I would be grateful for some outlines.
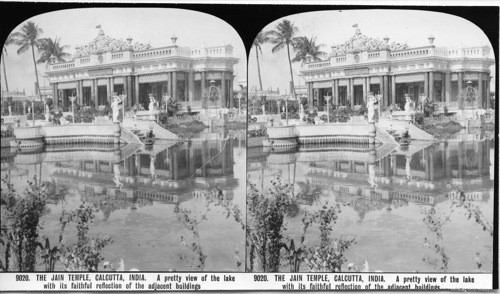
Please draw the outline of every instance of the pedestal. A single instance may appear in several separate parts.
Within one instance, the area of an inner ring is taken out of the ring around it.
[[[375,122],[369,122],[369,144],[371,145],[375,145],[376,128],[375,123]]]
[[[113,139],[113,143],[116,145],[120,143],[121,130],[119,122],[114,122],[113,129],[114,127],[113,132],[114,137]]]

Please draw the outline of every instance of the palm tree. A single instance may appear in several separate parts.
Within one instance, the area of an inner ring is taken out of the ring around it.
[[[293,48],[296,53],[295,57],[292,60],[292,62],[303,62],[310,58],[313,61],[319,61],[323,60],[323,58],[327,57],[327,53],[321,51],[321,48],[327,46],[324,44],[316,44],[317,37],[313,36],[309,38],[305,37],[298,37],[295,43]]]
[[[255,48],[256,55],[257,61],[258,75],[259,79],[260,91],[264,90],[263,89],[261,77],[260,67],[259,60],[259,50],[262,55],[262,52],[261,45],[268,42],[269,42],[268,32],[261,31],[256,37],[253,42],[253,45]]]
[[[293,36],[298,32],[298,28],[294,26],[294,24],[285,18],[284,20],[276,25],[275,30],[271,30],[268,35],[271,43],[276,45],[272,49],[272,53],[275,53],[282,49],[286,46],[288,57],[291,79],[291,93],[295,99],[295,93],[293,75],[290,53],[290,44],[293,48],[294,43],[297,41],[297,37]]]
[[[61,39],[56,37],[55,39],[49,38],[44,38],[39,40],[39,45],[38,52],[42,54],[36,63],[44,63],[48,64],[52,58],[56,58],[54,59],[58,62],[64,62],[71,57],[71,54],[64,52],[65,48],[66,49],[70,47],[67,45],[60,46]]]
[[[41,94],[39,86],[39,81],[37,67],[35,59],[35,47],[39,48],[40,42],[39,38],[43,31],[38,25],[31,21],[26,22],[28,23],[23,24],[19,31],[12,34],[12,36],[15,40],[15,44],[19,46],[17,53],[19,55],[25,52],[30,48],[31,48],[34,65],[35,69],[35,73],[37,85],[37,90],[41,100]]]
[[[7,93],[9,91],[8,87],[8,83],[7,79],[5,63],[5,56],[7,56],[7,46],[8,46],[14,43],[14,38],[13,40],[12,36],[8,36],[8,37],[3,45],[2,56],[1,54],[3,69],[4,77],[6,89]]]

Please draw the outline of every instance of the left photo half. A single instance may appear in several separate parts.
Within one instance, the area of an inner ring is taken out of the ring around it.
[[[241,272],[245,270],[246,138],[247,57],[243,42],[237,32],[225,21],[212,15],[190,10],[159,8],[86,8],[55,11],[35,16],[18,24],[11,24],[13,29],[3,44],[1,59],[1,223],[0,261],[1,271],[21,272],[106,271],[207,271]]]

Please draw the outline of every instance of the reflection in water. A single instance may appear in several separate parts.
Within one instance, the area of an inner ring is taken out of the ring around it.
[[[206,134],[202,137],[179,143],[159,143],[148,149],[139,146],[127,145],[119,149],[113,149],[103,145],[87,146],[53,146],[35,153],[11,152],[7,157],[2,153],[2,176],[9,174],[14,185],[22,189],[26,184],[26,180],[34,175],[51,184],[54,190],[66,195],[49,202],[50,213],[44,216],[43,234],[57,240],[60,212],[76,209],[82,203],[91,204],[98,212],[94,224],[96,233],[109,235],[115,241],[102,252],[106,259],[115,264],[124,258],[128,266],[145,270],[191,270],[191,265],[185,262],[186,253],[180,240],[189,234],[184,222],[178,220],[179,214],[194,218],[201,207],[208,207],[203,222],[197,223],[198,237],[197,243],[207,257],[206,265],[198,269],[235,271],[239,266],[234,255],[229,252],[236,252],[241,255],[244,237],[240,222],[233,215],[226,220],[227,210],[233,213],[244,204],[244,188],[239,179],[244,178],[245,162],[245,143],[241,137],[224,139],[220,134]],[[218,205],[212,200],[213,195],[222,196],[223,205]],[[222,232],[218,229],[222,226],[226,229]],[[223,239],[213,238],[218,234]]]
[[[355,146],[327,145],[301,147],[298,151],[281,152],[253,148],[248,150],[248,178],[263,192],[270,186],[269,179],[279,176],[286,181],[294,183],[293,194],[299,212],[287,217],[291,227],[287,232],[291,235],[299,235],[301,214],[319,208],[326,201],[340,203],[343,208],[335,231],[340,234],[352,234],[358,243],[348,251],[348,261],[360,265],[367,259],[372,270],[395,271],[477,271],[478,255],[482,261],[480,270],[491,271],[492,264],[484,262],[486,256],[491,256],[492,239],[487,230],[483,231],[482,223],[474,222],[474,213],[468,213],[466,208],[451,207],[460,193],[481,212],[485,223],[491,223],[493,216],[492,196],[493,182],[490,173],[493,143],[488,140],[454,141],[422,145],[412,144],[405,149],[393,146],[382,145],[373,150],[360,148]],[[430,208],[446,215],[453,212],[447,221],[441,225],[437,240],[430,234],[427,220],[422,222]],[[422,261],[422,256],[430,256],[428,248],[436,244],[443,250],[435,255],[441,260],[450,260],[433,265]],[[474,246],[469,246],[459,236],[474,240]]]

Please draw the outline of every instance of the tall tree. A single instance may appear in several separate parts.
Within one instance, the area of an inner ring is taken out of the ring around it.
[[[44,38],[39,40],[39,44],[38,51],[41,55],[37,62],[38,63],[44,63],[48,64],[53,56],[57,62],[64,62],[72,56],[68,53],[63,51],[70,47],[67,45],[61,45],[61,39],[56,37],[55,39],[49,38]]]
[[[31,48],[32,56],[35,69],[35,73],[37,85],[37,91],[41,100],[41,94],[39,85],[39,81],[37,67],[35,57],[35,46],[38,50],[40,43],[39,38],[43,31],[38,25],[31,21],[26,22],[28,23],[23,24],[19,31],[12,34],[12,36],[15,40],[15,44],[19,47],[16,53],[19,55],[25,52]]]
[[[290,47],[297,41],[297,37],[294,37],[298,31],[298,27],[295,27],[293,23],[286,19],[277,24],[274,30],[269,31],[269,38],[271,43],[275,45],[272,49],[272,52],[275,53],[286,47],[287,51],[290,71],[291,79],[291,91],[294,98],[296,98],[295,93],[292,65],[290,54]]]
[[[259,81],[260,91],[264,90],[263,89],[261,75],[259,59],[259,51],[262,55],[262,52],[261,45],[265,43],[269,42],[268,32],[261,31],[256,37],[253,42],[253,45],[255,49],[257,61],[257,65]]]
[[[311,61],[319,61],[323,60],[323,58],[327,57],[327,53],[322,51],[321,48],[325,47],[325,44],[316,44],[316,38],[318,38],[314,36],[309,37],[311,38],[303,37],[299,37],[297,38],[293,48],[296,54],[292,61],[293,62],[302,62],[309,61],[306,59],[311,59]]]
[[[3,45],[2,53],[1,58],[2,58],[3,72],[5,83],[5,88],[7,92],[9,91],[7,77],[6,73],[6,69],[5,62],[6,62],[5,58],[7,55],[7,46],[14,44],[14,39],[11,37],[13,36],[8,36],[8,37]]]

